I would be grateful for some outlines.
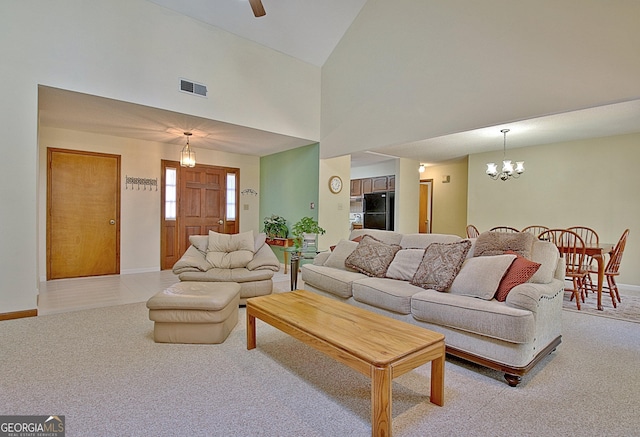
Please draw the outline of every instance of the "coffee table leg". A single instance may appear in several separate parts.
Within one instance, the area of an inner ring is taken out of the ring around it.
[[[445,358],[444,345],[443,350],[439,358],[437,358],[431,361],[431,378],[430,397],[430,401],[435,404],[440,406],[444,406],[444,374]]]
[[[391,371],[390,367],[372,367],[371,374],[371,398],[372,436],[376,437],[381,436],[391,436],[392,432],[392,396]]]
[[[256,326],[255,317],[249,313],[248,307],[247,305],[246,321],[247,343],[247,349],[250,350],[256,348]]]

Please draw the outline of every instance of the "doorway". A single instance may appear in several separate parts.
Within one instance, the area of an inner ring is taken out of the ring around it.
[[[119,274],[120,270],[120,155],[116,155],[51,148],[47,148],[47,155],[47,280],[102,275]]]
[[[177,161],[162,161],[161,254],[161,269],[171,269],[175,263],[190,246],[189,236],[194,235],[208,235],[209,231],[230,234],[239,233],[239,193],[236,188],[239,184],[239,169],[206,165],[197,165],[193,168],[181,167]]]
[[[420,180],[420,189],[419,212],[419,233],[432,233],[432,195],[433,179]]]

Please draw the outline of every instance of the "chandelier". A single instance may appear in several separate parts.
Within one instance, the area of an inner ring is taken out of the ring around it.
[[[503,148],[503,160],[502,171],[498,173],[497,165],[492,162],[487,164],[486,174],[494,180],[499,179],[503,181],[509,180],[511,178],[517,178],[525,171],[524,166],[524,161],[516,161],[515,170],[511,160],[506,160],[506,134],[511,130],[507,129],[502,129],[501,131],[504,137]]]
[[[180,165],[184,167],[195,167],[196,163],[196,159],[195,152],[191,148],[189,142],[189,137],[193,134],[190,132],[184,132],[184,134],[187,138],[187,142],[181,152],[180,157]]]

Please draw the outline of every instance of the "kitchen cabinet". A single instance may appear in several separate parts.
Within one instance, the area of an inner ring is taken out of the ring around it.
[[[373,192],[373,179],[371,178],[363,178],[365,179],[361,179],[362,183],[362,193],[364,194],[368,194]]]
[[[360,196],[363,194],[362,187],[362,180],[360,179],[352,179],[350,182],[350,195],[353,196]]]
[[[380,176],[382,177],[377,177],[373,178],[372,184],[373,188],[373,192],[383,192],[388,190],[388,177],[386,176]]]

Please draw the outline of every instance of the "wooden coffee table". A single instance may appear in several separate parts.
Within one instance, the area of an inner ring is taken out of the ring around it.
[[[247,333],[247,350],[256,348],[256,318],[261,320],[298,339],[372,379],[371,392],[372,436],[392,436],[392,379],[431,361],[430,402],[440,406],[444,404],[444,374],[445,352],[444,335],[359,308],[303,290],[273,294],[248,299],[246,307]]]

